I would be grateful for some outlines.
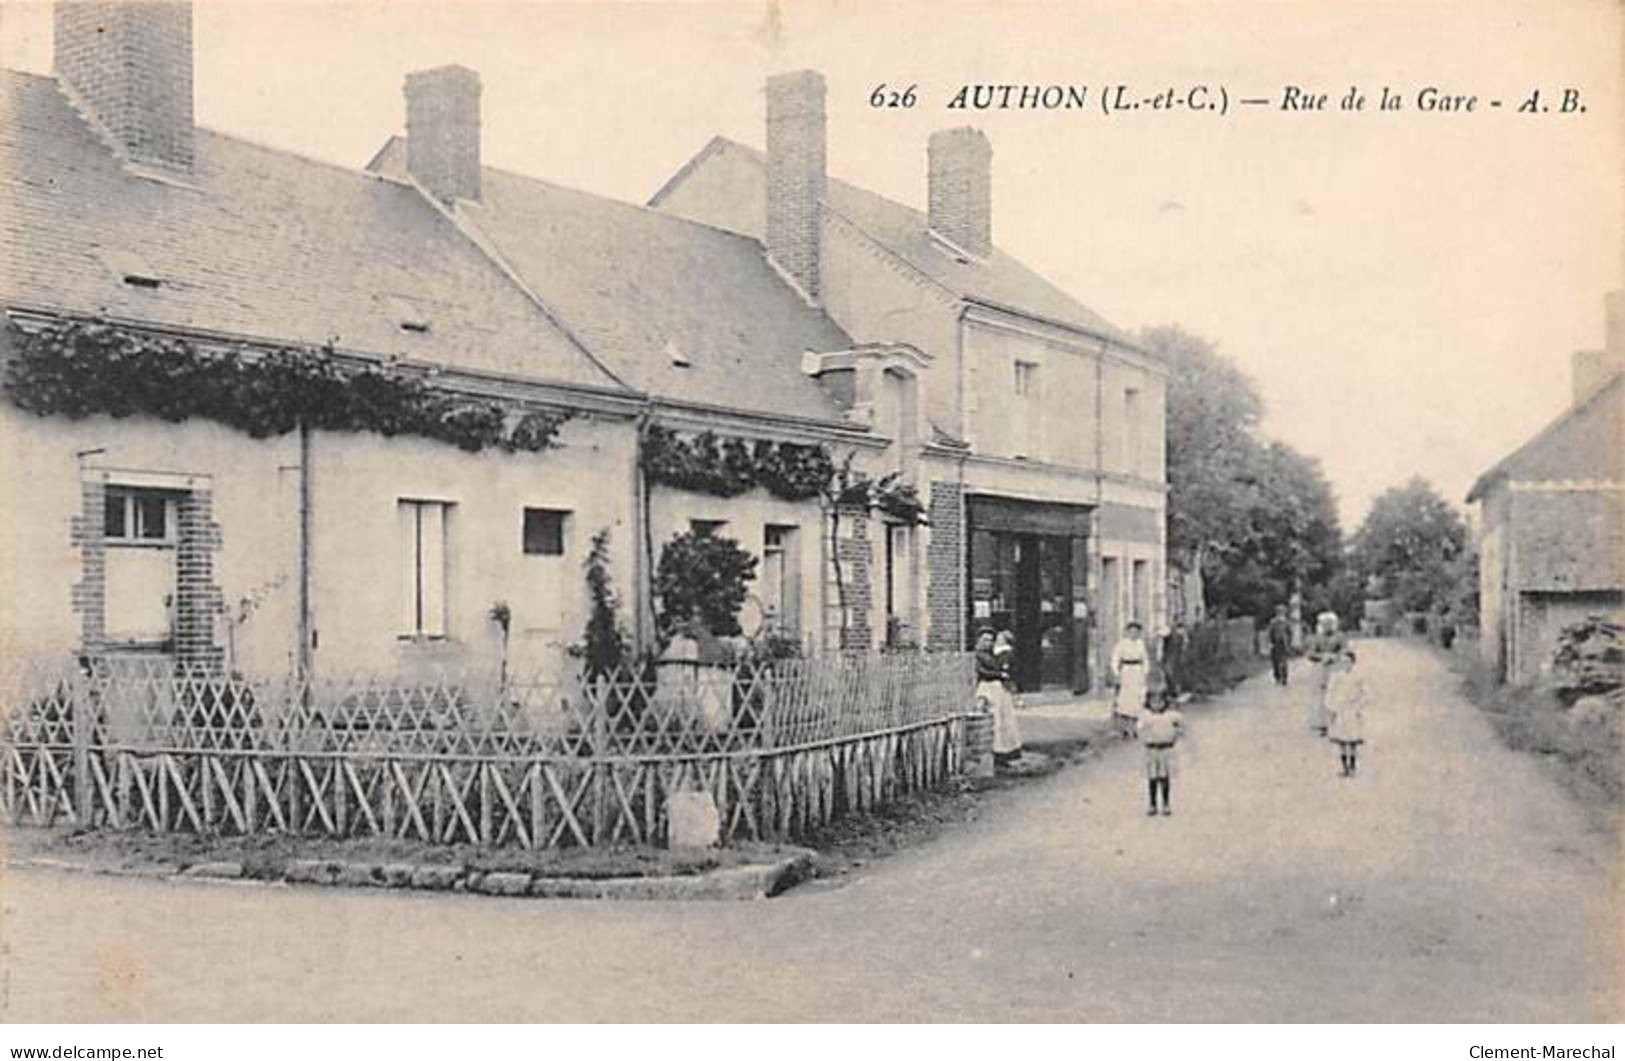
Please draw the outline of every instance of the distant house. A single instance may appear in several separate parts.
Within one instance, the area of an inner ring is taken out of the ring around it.
[[[1616,612],[1625,607],[1625,291],[1609,295],[1606,346],[1600,351],[1582,351],[1573,356],[1573,404],[1541,432],[1480,476],[1466,497],[1480,508],[1481,647],[1485,658],[1506,681],[1534,681],[1550,668],[1557,637],[1564,626],[1591,615]]]
[[[785,279],[859,343],[882,345],[810,364],[822,380],[856,373],[853,404],[866,409],[894,387],[921,410],[925,430],[915,435],[875,417],[876,428],[894,438],[899,466],[916,479],[931,508],[922,616],[924,640],[933,647],[962,648],[980,625],[1008,628],[1016,634],[1018,679],[1022,689],[1086,689],[1127,620],[1137,619],[1154,631],[1165,620],[1165,361],[993,243],[992,147],[984,134],[968,127],[940,131],[929,137],[924,212],[825,174],[825,83],[817,73],[802,70],[767,80],[766,152],[720,137],[713,139],[652,197],[652,207],[759,240]],[[885,548],[901,548],[913,532],[899,527]],[[883,344],[900,343],[911,353],[903,358]]]

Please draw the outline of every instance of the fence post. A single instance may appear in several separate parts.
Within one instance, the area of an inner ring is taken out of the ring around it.
[[[93,725],[90,689],[82,674],[75,673],[72,685],[74,776],[74,803],[75,815],[81,827],[89,827],[92,823],[93,797],[90,773],[90,747]]]

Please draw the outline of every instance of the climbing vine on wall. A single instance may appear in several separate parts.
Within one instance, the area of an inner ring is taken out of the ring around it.
[[[834,464],[824,446],[764,440],[749,440],[707,432],[686,438],[656,423],[645,428],[641,453],[642,466],[651,481],[671,487],[723,497],[736,497],[759,485],[775,496],[791,502],[814,499],[823,495],[834,472]]]
[[[245,351],[204,349],[182,338],[155,336],[97,320],[66,320],[32,332],[11,326],[14,354],[7,365],[3,387],[15,406],[35,414],[81,418],[102,413],[117,418],[144,414],[174,423],[193,418],[209,419],[262,439],[283,434],[304,423],[316,429],[416,436],[448,443],[470,453],[492,448],[512,452],[537,452],[558,446],[557,434],[570,414],[552,411],[516,411],[503,403],[455,395],[432,385],[423,375],[385,366],[352,367],[341,363],[330,348],[279,349],[260,356],[245,356]]]

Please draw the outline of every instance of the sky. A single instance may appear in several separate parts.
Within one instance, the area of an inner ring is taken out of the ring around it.
[[[994,143],[994,241],[1123,329],[1174,323],[1213,342],[1255,380],[1267,405],[1263,431],[1322,461],[1350,531],[1379,492],[1421,474],[1459,505],[1475,477],[1562,412],[1569,400],[1571,352],[1602,345],[1604,292],[1625,286],[1625,5],[1613,0],[1026,4],[687,3],[258,3],[200,0],[194,5],[195,97],[199,125],[357,169],[405,122],[401,86],[407,71],[456,61],[481,73],[483,151],[487,164],[639,203],[717,133],[760,146],[765,76],[811,66],[829,80],[829,172],[918,207],[925,202],[925,142],[931,130],[973,123]],[[951,110],[948,104],[962,84],[1087,85],[1084,110]],[[0,0],[0,65],[50,72],[50,6]],[[1230,111],[1100,111],[1100,91],[1122,83],[1133,100],[1199,86],[1231,96]],[[1479,99],[1471,112],[1420,111],[1417,94],[1426,88]],[[868,99],[878,85],[916,89],[913,108],[872,108]],[[1327,98],[1327,110],[1282,110],[1287,87]],[[1547,113],[1519,114],[1516,107],[1538,88]],[[1560,113],[1561,92],[1573,88],[1586,110]],[[1368,97],[1362,111],[1337,107],[1351,87]],[[1401,98],[1400,112],[1377,110],[1383,85]]]

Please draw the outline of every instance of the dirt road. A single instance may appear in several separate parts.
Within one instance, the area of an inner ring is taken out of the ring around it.
[[[999,800],[965,832],[879,864],[843,887],[805,888],[773,902],[735,905],[554,902],[150,882],[19,871],[5,877],[2,1017],[8,1020],[576,1021],[581,1020],[1599,1021],[1622,1018],[1617,857],[1533,761],[1502,749],[1436,659],[1419,646],[1381,641],[1362,646],[1362,664],[1377,696],[1359,778],[1339,780],[1334,749],[1306,733],[1300,687],[1282,691],[1259,679],[1192,715],[1193,740],[1174,791],[1175,816],[1147,819],[1137,748],[1119,748]]]

